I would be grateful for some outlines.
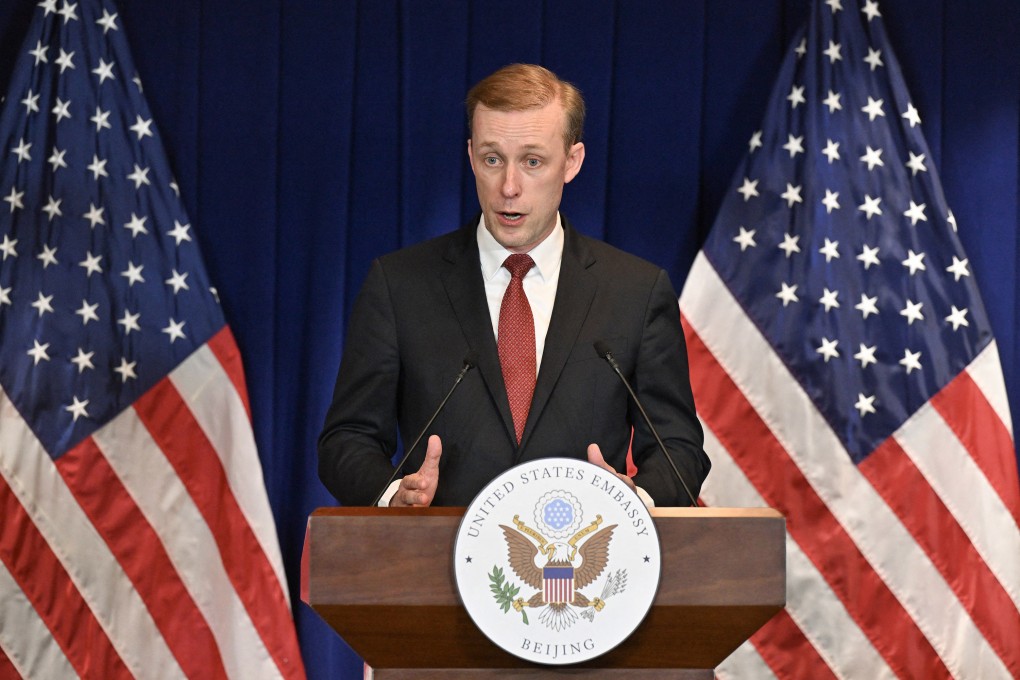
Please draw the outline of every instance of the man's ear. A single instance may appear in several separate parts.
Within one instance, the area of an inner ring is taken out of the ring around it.
[[[472,140],[469,138],[467,141],[467,151],[469,159],[469,164],[474,175],[474,171],[475,173],[474,164],[473,151],[472,144]]]
[[[569,183],[579,172],[582,166],[585,155],[584,143],[578,142],[572,145],[567,155],[567,159],[564,177],[564,183]]]

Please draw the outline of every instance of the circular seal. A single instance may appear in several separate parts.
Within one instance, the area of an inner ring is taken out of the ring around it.
[[[468,506],[459,528],[454,548],[455,577],[459,594],[472,620],[493,643],[515,656],[539,664],[558,665],[584,662],[607,652],[627,638],[645,618],[657,591],[661,568],[660,544],[650,513],[635,492],[613,474],[581,459],[545,458],[515,466],[489,483]]]

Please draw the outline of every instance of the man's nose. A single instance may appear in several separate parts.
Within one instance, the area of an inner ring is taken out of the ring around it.
[[[501,188],[502,195],[507,198],[512,198],[520,195],[520,184],[518,171],[510,164],[506,169]]]

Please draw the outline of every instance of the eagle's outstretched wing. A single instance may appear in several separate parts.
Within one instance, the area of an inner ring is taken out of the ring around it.
[[[608,558],[609,546],[613,532],[617,525],[610,525],[597,532],[580,546],[579,551],[582,561],[574,573],[575,588],[580,589],[595,581],[608,564]]]
[[[541,589],[543,585],[542,570],[535,565],[535,557],[538,553],[538,547],[519,532],[504,525],[500,525],[507,543],[509,563],[514,572],[527,584],[531,587]]]

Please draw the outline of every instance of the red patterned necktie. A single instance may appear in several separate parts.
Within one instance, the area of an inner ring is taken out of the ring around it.
[[[498,351],[518,443],[520,443],[530,407],[536,381],[536,346],[533,314],[522,284],[523,278],[534,265],[532,258],[525,254],[509,255],[503,265],[511,274],[511,280],[505,292],[501,305],[498,326]]]

